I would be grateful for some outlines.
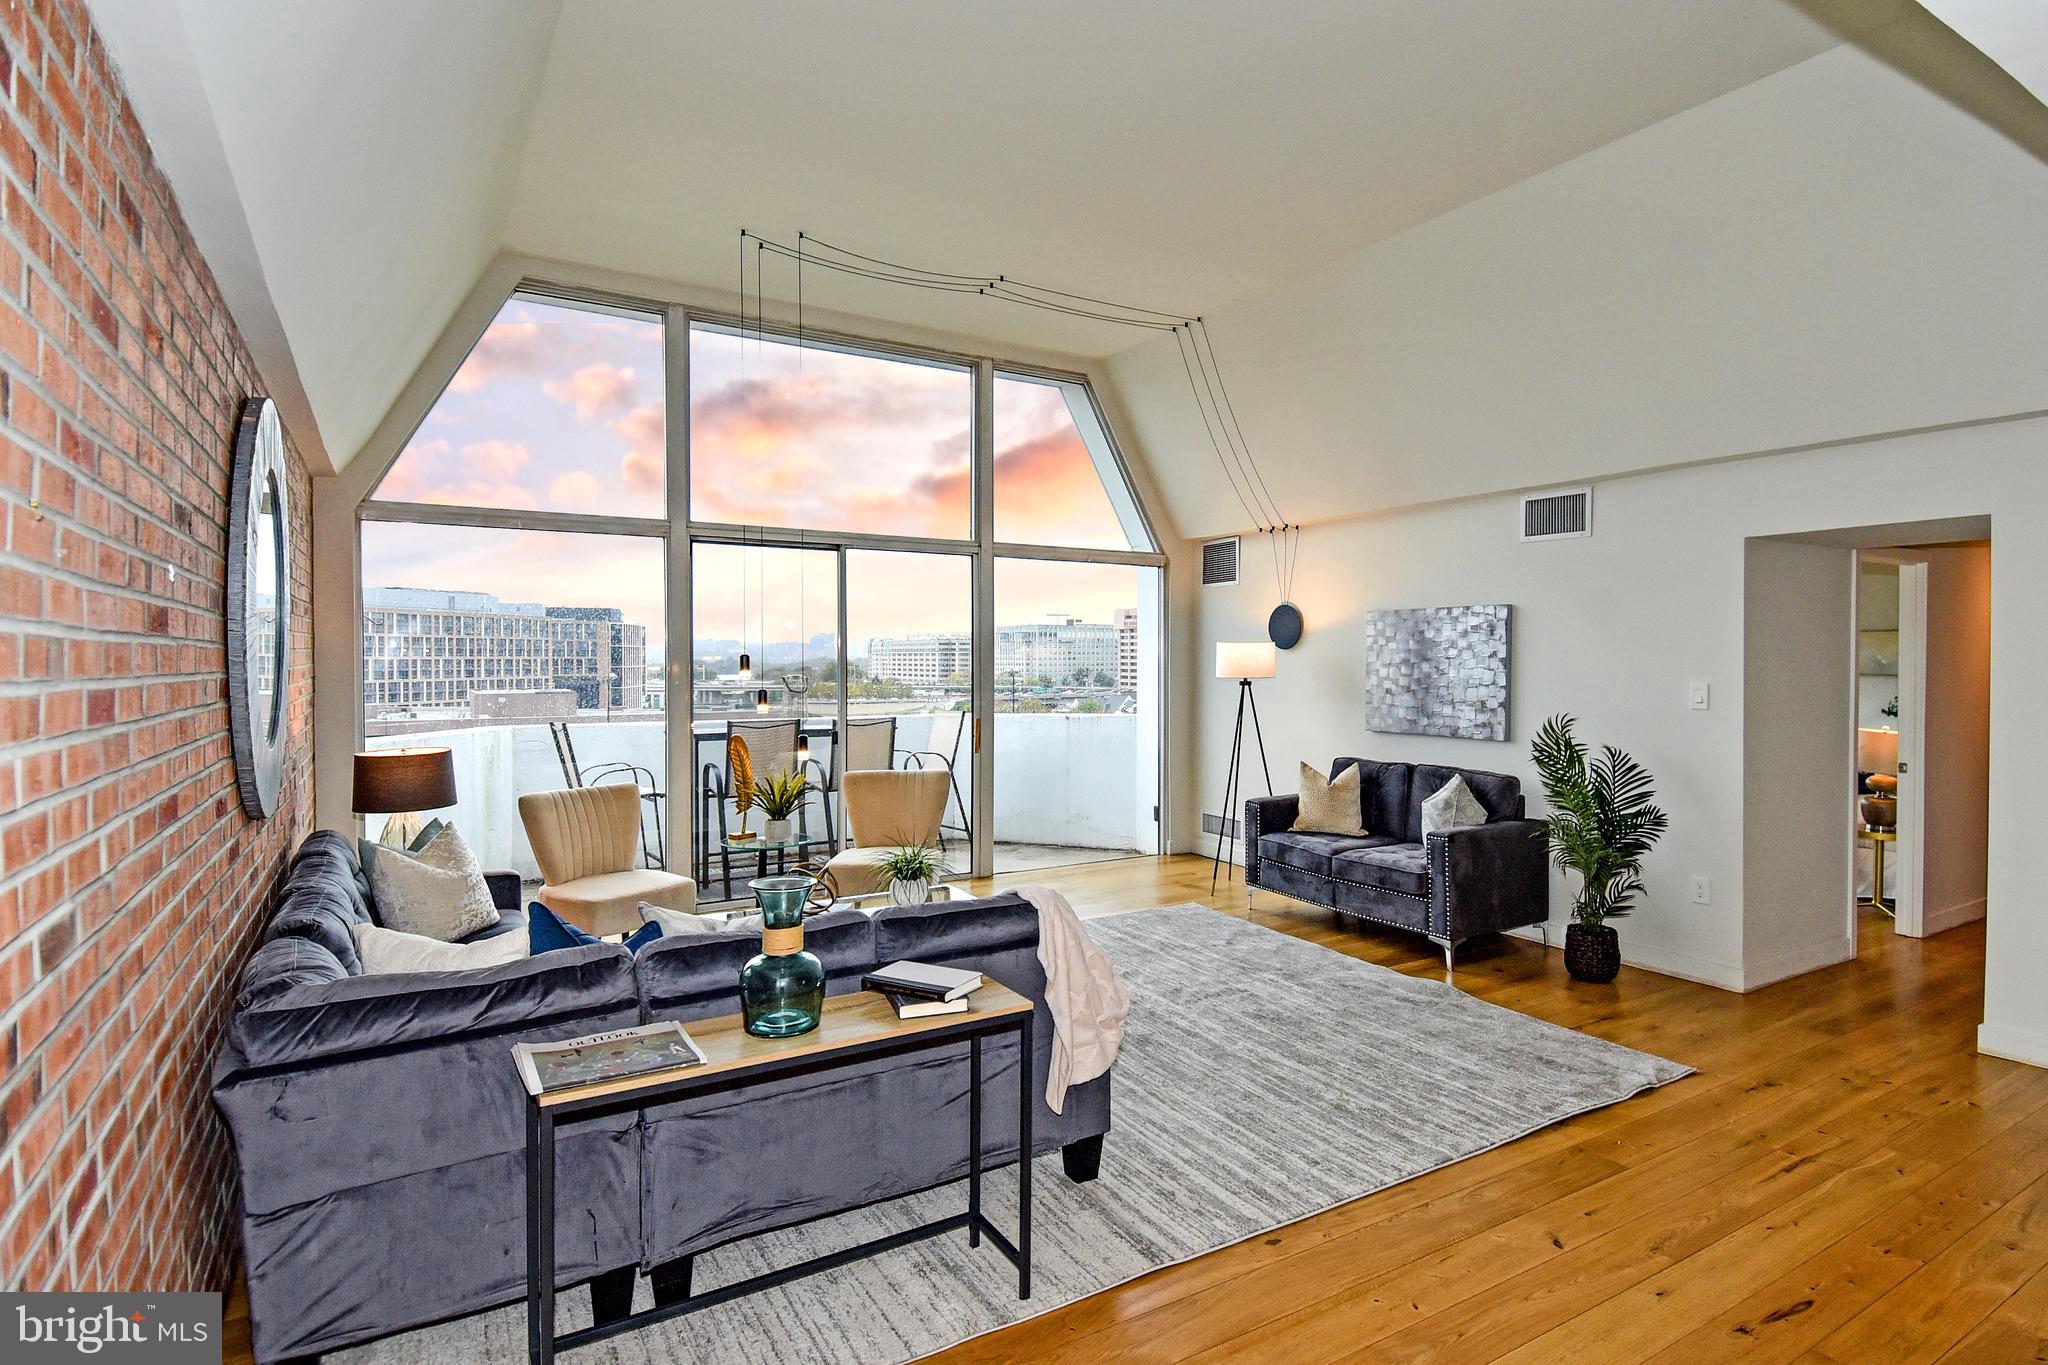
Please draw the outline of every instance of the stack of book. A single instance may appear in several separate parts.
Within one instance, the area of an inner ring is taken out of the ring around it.
[[[898,961],[879,968],[862,979],[862,988],[883,994],[901,1020],[968,1012],[970,1007],[969,996],[984,984],[984,978],[977,972],[910,961]]]

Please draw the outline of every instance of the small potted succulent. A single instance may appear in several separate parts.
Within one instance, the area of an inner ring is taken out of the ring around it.
[[[803,805],[809,790],[806,776],[800,772],[790,771],[757,778],[752,786],[753,804],[762,811],[764,818],[763,838],[770,843],[787,843],[795,838],[795,818]]]
[[[1566,933],[1565,962],[1573,979],[1598,984],[1614,981],[1621,966],[1618,935],[1605,921],[1630,914],[1635,898],[1644,888],[1640,865],[1667,828],[1669,818],[1653,802],[1652,775],[1631,756],[1608,745],[1590,764],[1587,746],[1575,739],[1573,717],[1561,713],[1545,722],[1532,744],[1532,757],[1552,809],[1545,821],[1552,853],[1560,870],[1580,876],[1581,886]]]
[[[937,850],[928,845],[898,847],[878,860],[877,865],[889,879],[889,892],[892,904],[900,906],[922,905],[929,901],[932,884],[947,872]]]

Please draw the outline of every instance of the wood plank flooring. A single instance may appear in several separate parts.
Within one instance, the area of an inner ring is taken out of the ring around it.
[[[1613,987],[1571,983],[1557,951],[1505,938],[1463,948],[1456,983],[1480,999],[1695,1065],[1698,1075],[1271,1233],[1054,1311],[933,1357],[950,1365],[998,1362],[1449,1361],[2048,1361],[2048,1072],[1976,1055],[1983,957],[1981,924],[1922,941],[1897,938],[1875,917],[1865,924],[1858,960],[1744,996],[1625,968]],[[1336,922],[1331,914],[1227,883],[1211,898],[1208,861],[1183,855],[1047,870],[976,883],[975,890],[1032,880],[1060,887],[1084,916],[1191,900],[1406,973],[1441,977],[1441,956],[1421,938]],[[247,1360],[246,1305],[238,1286],[229,1307],[227,1360]]]

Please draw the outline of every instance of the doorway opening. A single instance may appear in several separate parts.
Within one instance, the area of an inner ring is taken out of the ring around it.
[[[1745,544],[1743,951],[1745,986],[1750,989],[1858,956],[1913,950],[1905,945],[1983,920],[1988,850],[1991,530],[1988,516],[1753,538]]]

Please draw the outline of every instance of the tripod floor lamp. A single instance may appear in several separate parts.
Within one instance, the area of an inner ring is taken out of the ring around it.
[[[1216,647],[1216,676],[1220,679],[1235,679],[1240,686],[1222,820],[1223,824],[1212,866],[1212,895],[1229,842],[1229,860],[1235,863],[1236,804],[1243,796],[1240,784],[1242,741],[1247,709],[1258,748],[1267,794],[1272,795],[1270,775],[1252,687],[1253,680],[1274,678],[1277,670],[1277,649],[1271,642],[1218,643]]]

